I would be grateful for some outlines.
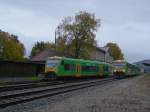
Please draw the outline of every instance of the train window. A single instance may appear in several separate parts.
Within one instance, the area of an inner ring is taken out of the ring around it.
[[[90,68],[90,71],[97,71],[97,67],[95,66],[90,66],[89,70]]]
[[[109,71],[109,67],[107,65],[106,67],[106,71]]]
[[[64,64],[64,70],[69,71],[75,71],[75,65],[73,64]]]
[[[88,71],[88,69],[89,71],[88,66],[82,66],[82,71]]]
[[[108,71],[109,69],[109,67],[105,65],[103,67],[104,71]]]
[[[94,72],[98,70],[98,67],[96,66],[82,66],[82,71],[90,72]]]

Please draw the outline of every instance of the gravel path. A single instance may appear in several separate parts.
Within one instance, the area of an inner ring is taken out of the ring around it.
[[[0,110],[0,112],[150,112],[150,75],[142,75],[136,77],[122,80],[103,85],[98,86],[72,92],[61,95],[56,96],[49,98],[45,98],[26,103],[17,105],[16,106],[8,107],[4,109]]]

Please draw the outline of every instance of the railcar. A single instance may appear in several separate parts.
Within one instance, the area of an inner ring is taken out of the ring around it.
[[[120,78],[123,77],[132,76],[136,75],[140,73],[140,68],[136,65],[131,64],[123,60],[118,60],[114,61],[114,75]]]
[[[83,77],[101,77],[108,76],[113,74],[113,66],[107,63],[98,61],[85,60],[81,59],[76,59],[61,57],[49,57],[46,62],[45,67],[45,77],[47,78],[51,78],[68,77],[74,77],[78,78]]]

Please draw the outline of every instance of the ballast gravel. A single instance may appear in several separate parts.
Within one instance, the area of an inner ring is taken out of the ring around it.
[[[20,104],[2,109],[0,109],[0,112],[150,112],[150,75],[146,74],[148,75],[142,75],[113,82],[102,85],[97,86],[71,92],[47,98],[44,98],[26,103]]]

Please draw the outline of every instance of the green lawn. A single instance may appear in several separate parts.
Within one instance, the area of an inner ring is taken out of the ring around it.
[[[7,82],[5,81],[1,81],[0,79],[0,86],[2,86],[6,85]]]
[[[22,78],[28,81],[38,81],[42,80],[42,78],[36,77],[24,77]],[[9,82],[8,81],[0,80],[0,86],[4,86],[8,84]]]
[[[38,81],[42,80],[42,78],[36,77],[26,77],[25,79],[33,81]]]

